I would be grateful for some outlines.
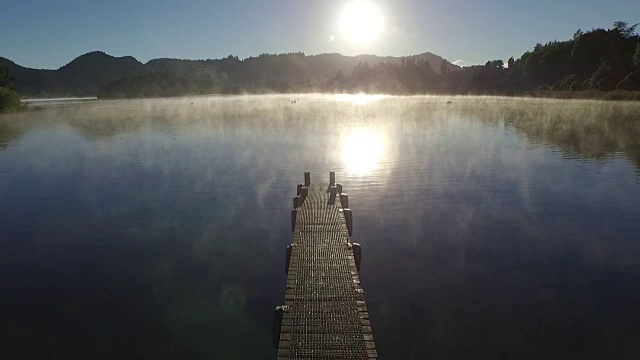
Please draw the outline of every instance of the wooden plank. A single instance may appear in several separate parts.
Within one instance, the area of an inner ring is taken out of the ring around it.
[[[290,306],[283,314],[278,351],[278,359],[340,358],[359,359],[365,360],[378,358],[363,289],[362,289],[339,195],[330,200],[329,184],[309,184],[306,197],[302,195],[297,212],[285,292],[285,305]]]

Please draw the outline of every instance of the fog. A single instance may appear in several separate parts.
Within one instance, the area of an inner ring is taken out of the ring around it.
[[[365,95],[291,95],[208,96],[143,100],[119,100],[75,103],[76,99],[57,100],[47,104],[43,102],[31,103],[32,112],[0,116],[0,133],[5,145],[14,138],[11,134],[18,133],[27,126],[53,122],[70,126],[91,138],[95,136],[106,137],[139,130],[143,127],[153,129],[180,128],[190,124],[213,126],[219,131],[257,126],[256,131],[274,132],[282,129],[307,128],[306,134],[324,127],[323,131],[330,133],[344,131],[355,122],[362,124],[373,121],[398,125],[404,129],[416,126],[432,126],[452,118],[459,118],[488,122],[500,122],[519,131],[532,141],[557,146],[576,156],[587,158],[599,158],[622,152],[637,164],[639,153],[633,142],[638,136],[640,104],[636,102],[615,102],[584,100],[568,100],[457,96],[416,96],[408,97]],[[333,120],[334,126],[328,126]]]

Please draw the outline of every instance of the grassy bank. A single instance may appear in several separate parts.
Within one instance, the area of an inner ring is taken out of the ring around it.
[[[527,96],[543,98],[566,99],[585,99],[611,101],[640,101],[640,91],[626,91],[622,90],[604,91],[586,90],[588,91],[536,91],[531,93],[523,94]]]

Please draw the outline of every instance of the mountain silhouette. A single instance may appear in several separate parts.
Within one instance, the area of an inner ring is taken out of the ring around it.
[[[56,70],[34,69],[23,67],[6,58],[0,57],[0,62],[15,79],[15,90],[23,97],[93,96],[97,96],[103,89],[117,87],[125,84],[130,85],[138,81],[145,81],[153,83],[162,78],[164,83],[166,79],[193,84],[208,84],[213,91],[224,92],[231,92],[239,88],[250,91],[256,89],[298,86],[308,88],[319,88],[339,72],[349,74],[356,65],[363,63],[374,65],[378,63],[400,64],[403,57],[399,57],[368,55],[346,56],[339,54],[324,54],[307,56],[303,53],[265,54],[241,60],[231,55],[223,59],[207,60],[188,60],[163,58],[151,60],[144,64],[131,56],[115,57],[100,51],[95,51],[80,56],[69,63]],[[439,72],[444,58],[431,53],[424,53],[404,58],[419,61],[428,61],[435,72]],[[457,71],[460,67],[445,61],[450,71]],[[202,88],[198,85],[189,88]]]
[[[103,87],[113,80],[137,74],[143,72],[144,65],[140,62],[131,56],[119,57],[114,57],[103,52],[95,51],[83,55],[57,70],[56,74],[59,86],[69,94],[78,95],[95,95],[99,89]]]

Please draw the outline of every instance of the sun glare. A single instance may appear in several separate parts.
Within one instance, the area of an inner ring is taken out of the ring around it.
[[[382,33],[384,29],[384,18],[379,8],[370,2],[362,0],[357,0],[348,4],[343,11],[340,20],[340,26],[343,36],[351,42],[357,45],[365,45],[370,43],[377,39]]]
[[[381,134],[369,128],[353,129],[344,139],[342,154],[342,159],[345,165],[347,171],[354,174],[363,175],[370,173],[377,168],[379,163],[384,156],[385,152],[385,143]]]

